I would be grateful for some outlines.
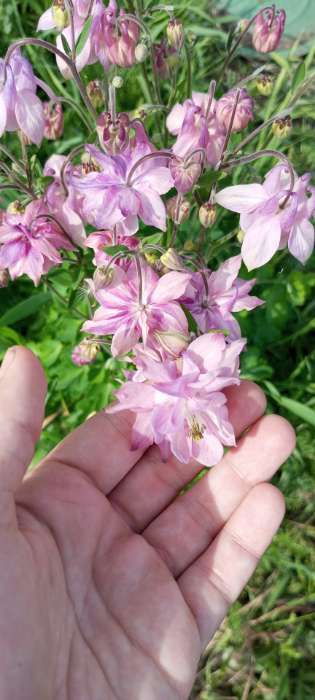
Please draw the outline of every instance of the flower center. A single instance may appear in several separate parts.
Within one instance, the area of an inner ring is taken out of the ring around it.
[[[198,423],[198,422],[195,415],[192,415],[190,421],[189,420],[190,426],[188,433],[188,434],[190,438],[191,436],[194,441],[199,441],[203,439],[204,434],[206,427],[205,425]]]

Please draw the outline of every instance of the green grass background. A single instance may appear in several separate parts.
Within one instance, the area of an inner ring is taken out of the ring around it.
[[[268,700],[313,700],[315,693],[314,655],[315,651],[315,520],[314,503],[315,469],[314,450],[315,404],[314,339],[315,323],[314,312],[315,268],[314,257],[304,268],[285,252],[281,252],[266,266],[257,272],[256,293],[267,301],[265,306],[249,314],[244,312],[240,315],[243,332],[248,337],[248,349],[242,360],[242,375],[259,383],[268,395],[268,412],[278,411],[293,423],[297,434],[297,449],[274,480],[286,496],[287,514],[283,526],[259,566],[257,571],[203,657],[192,697],[202,700],[264,698]],[[28,279],[21,279],[0,292],[0,358],[11,344],[22,343],[33,349],[43,362],[49,381],[45,428],[37,452],[35,462],[89,414],[102,408],[110,399],[121,366],[104,352],[94,366],[79,369],[71,363],[71,350],[80,337],[80,314],[86,310],[80,291],[83,278],[92,270],[91,256],[85,259],[83,270],[70,263],[50,273],[48,280],[36,290]],[[280,148],[290,157],[299,175],[314,167],[315,87],[315,39],[309,36],[306,49],[300,27],[296,41],[286,42],[286,51],[263,57],[275,79],[274,93],[268,98],[259,97],[253,82],[248,86],[256,102],[255,119],[256,123],[287,106],[298,93],[303,93],[293,109],[293,127],[290,136],[280,143],[268,130],[261,135],[259,146]],[[232,17],[220,14],[216,2],[178,0],[175,13],[184,21],[189,42],[195,42],[193,64],[193,88],[205,91],[212,77],[219,77]],[[38,15],[48,4],[43,0],[0,3],[0,30],[1,56],[9,43],[20,36],[34,34]],[[219,261],[240,251],[235,237],[225,246],[217,248],[217,241],[237,226],[236,217],[221,214],[207,244],[206,257]],[[133,69],[124,73],[125,85],[119,96],[120,109],[133,109],[150,100],[142,71]],[[60,94],[69,93],[78,100],[75,86],[63,83],[51,57],[30,48],[36,72]],[[82,125],[70,110],[66,110],[66,138],[55,144],[45,144],[41,150],[42,162],[53,151],[65,153],[82,141]],[[246,44],[228,71],[221,89],[229,87],[262,63]],[[260,178],[271,164],[265,160],[245,169],[241,176],[244,182]],[[165,13],[159,12],[150,16],[149,23],[155,37],[161,36],[165,28]],[[183,228],[182,240],[198,241],[198,227],[191,218]],[[179,69],[177,97],[185,91],[185,73]],[[146,122],[153,138],[158,143],[155,117]],[[96,74],[93,68],[82,73],[87,78]],[[235,172],[229,181],[236,181],[241,173]],[[148,13],[156,3],[146,2]],[[2,195],[1,208],[8,200]]]

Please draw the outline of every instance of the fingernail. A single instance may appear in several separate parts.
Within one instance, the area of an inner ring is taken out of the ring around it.
[[[17,347],[11,347],[6,353],[2,362],[1,369],[1,376],[3,377],[13,363],[14,359],[15,359]]]

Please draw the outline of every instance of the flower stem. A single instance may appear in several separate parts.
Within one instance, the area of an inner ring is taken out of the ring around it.
[[[268,6],[261,9],[254,15],[240,35],[233,46],[231,48],[224,62],[221,74],[223,78],[225,72],[233,57],[238,47],[247,33],[254,23],[259,15],[269,10],[273,11],[272,12],[274,18],[275,9],[275,5],[271,5],[273,6]]]

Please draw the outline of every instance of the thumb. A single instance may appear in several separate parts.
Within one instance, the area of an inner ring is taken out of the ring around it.
[[[40,435],[44,414],[44,404],[46,392],[46,379],[42,368],[38,360],[33,353],[23,347],[13,347],[6,354],[0,370],[0,496],[4,494],[13,494],[20,484],[27,468],[33,456],[36,442]]]

